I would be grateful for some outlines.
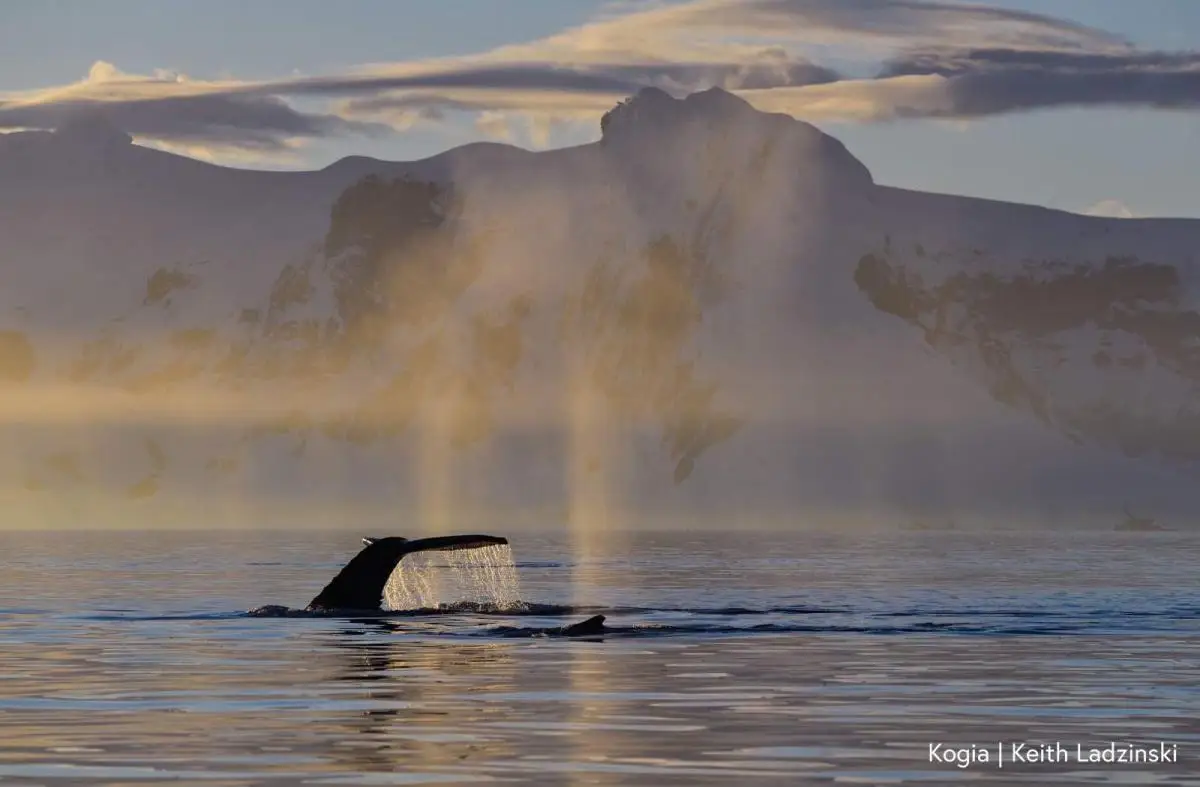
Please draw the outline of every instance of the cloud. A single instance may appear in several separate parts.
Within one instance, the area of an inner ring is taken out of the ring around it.
[[[952,116],[947,78],[937,75],[922,76],[901,76],[883,79],[845,80],[829,85],[759,91],[746,91],[740,94],[760,110],[787,114],[813,121],[877,122],[904,118]]]
[[[834,44],[879,49],[902,47],[952,40],[960,47],[1002,46],[1042,49],[1125,49],[1130,45],[1123,39],[1107,32],[1041,14],[965,3],[912,0],[701,0],[648,11],[581,28],[562,36],[560,40],[596,43],[636,40],[654,32],[680,35],[707,32],[726,36],[737,35],[813,44]]]
[[[0,106],[0,122],[7,126],[31,128],[59,128],[89,114],[101,115],[111,124],[136,136],[179,142],[191,141],[254,150],[272,151],[286,147],[284,140],[299,137],[326,137],[341,133],[381,133],[391,130],[385,126],[347,119],[329,114],[299,112],[276,96],[203,95],[123,101],[63,101],[32,106]]]
[[[1113,218],[1137,218],[1137,216],[1126,204],[1119,200],[1111,199],[1098,202],[1083,211],[1084,215]]]
[[[508,142],[513,141],[513,136],[509,121],[502,112],[493,111],[489,110],[481,113],[476,120],[475,125],[479,132],[490,138]]]
[[[276,94],[234,83],[194,82],[180,76],[160,73],[149,77],[124,74],[111,64],[100,60],[93,65],[87,77],[78,83],[32,94],[18,95],[0,103],[0,128],[61,129],[88,119],[101,118],[107,123],[134,136],[177,145],[273,153],[288,149],[297,139],[325,137],[347,133],[377,134],[391,131],[389,127],[327,113],[300,112]]]
[[[739,94],[760,108],[808,119],[871,122],[908,118],[968,118],[1054,106],[1107,105],[1194,108],[1200,95],[1200,53],[1145,53],[1114,34],[1037,13],[972,4],[926,0],[693,0],[664,4],[622,4],[587,23],[536,41],[506,46],[468,57],[368,65],[342,73],[261,81],[199,80],[169,72],[132,76],[101,60],[82,81],[55,88],[0,96],[0,129],[58,128],[83,114],[101,114],[116,127],[159,146],[246,155],[287,153],[307,140],[351,134],[383,134],[472,114],[476,131],[498,138],[529,136],[542,141],[557,122],[595,122],[611,105],[647,86],[678,94],[719,86]],[[820,62],[828,59],[845,71],[861,66],[852,76]]]
[[[480,112],[521,111],[564,118],[582,115],[593,118],[619,100],[649,85],[689,92],[715,83],[731,89],[837,80],[836,73],[769,49],[750,61],[640,64],[624,62],[592,66],[586,70],[549,63],[469,63],[460,61],[420,66],[392,66],[354,73],[253,83],[190,80],[175,74],[128,75],[106,62],[97,62],[84,80],[61,88],[11,96],[0,103],[0,129],[59,128],[85,116],[102,115],[111,124],[131,134],[170,145],[232,148],[269,153],[288,149],[295,140],[349,134],[376,134],[405,129],[422,120],[441,120],[448,111]],[[341,100],[324,112],[301,112],[285,98]]]
[[[881,76],[943,75],[946,100],[937,113],[956,117],[977,117],[1039,108],[1073,106],[1139,106],[1176,109],[1200,107],[1200,53],[1127,52],[1123,53],[1045,52],[998,49],[994,50],[927,52],[910,54],[888,64]]]

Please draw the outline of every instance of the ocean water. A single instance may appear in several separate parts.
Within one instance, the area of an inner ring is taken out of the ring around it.
[[[498,612],[447,597],[444,609],[378,619],[250,617],[245,610],[268,603],[302,607],[359,547],[357,532],[204,533],[0,533],[0,782],[7,784],[589,784],[1200,784],[1200,533],[760,533],[510,536],[526,612]],[[1115,758],[1132,745],[1175,754],[1169,763],[1079,761],[1094,749]],[[599,638],[569,639],[546,633],[597,612],[613,630]],[[1045,762],[1014,762],[1013,746],[1061,744]]]

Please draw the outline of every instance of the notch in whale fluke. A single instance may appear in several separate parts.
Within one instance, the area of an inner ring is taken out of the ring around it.
[[[364,548],[351,560],[308,605],[307,610],[378,610],[382,607],[383,591],[389,577],[405,555],[425,551],[452,551],[508,544],[507,538],[477,534],[465,535],[442,536],[411,540],[399,537],[372,538],[362,537]]]

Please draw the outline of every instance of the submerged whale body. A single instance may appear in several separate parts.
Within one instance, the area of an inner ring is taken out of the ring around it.
[[[363,547],[302,611],[278,605],[268,605],[249,611],[255,617],[271,617],[348,615],[365,617],[387,615],[382,605],[385,586],[402,559],[409,554],[431,551],[454,551],[509,544],[507,538],[480,534],[470,534],[411,539],[400,537],[362,538]],[[604,615],[596,615],[580,623],[528,633],[555,636],[595,636],[604,633]]]

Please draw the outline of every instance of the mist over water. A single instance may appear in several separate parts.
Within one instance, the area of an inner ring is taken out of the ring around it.
[[[1107,221],[882,188],[849,150],[814,127],[757,112],[732,95],[712,90],[681,101],[650,91],[606,115],[601,144],[539,154],[478,146],[424,162],[383,164],[374,173],[254,173],[208,169],[126,142],[113,160],[87,161],[87,188],[68,201],[39,176],[0,212],[0,231],[12,260],[36,261],[0,293],[0,493],[8,527],[186,527],[326,526],[341,520],[374,526],[415,519],[430,532],[453,532],[473,518],[562,523],[607,535],[617,517],[723,528],[736,517],[792,527],[799,508],[853,522],[912,506],[1001,528],[1005,519],[1112,518],[1126,502],[1165,518],[1197,513],[1183,458],[1200,456],[1192,405],[1200,377],[1189,354],[1195,320],[1192,265],[1200,224]],[[47,137],[43,167],[90,156]],[[1146,304],[1125,319],[1126,301]]]
[[[390,577],[384,591],[384,608],[388,610],[436,609],[442,606],[461,602],[476,603],[498,611],[513,610],[521,607],[520,583],[511,546],[502,543],[477,548],[442,552],[418,552],[405,557]]]

